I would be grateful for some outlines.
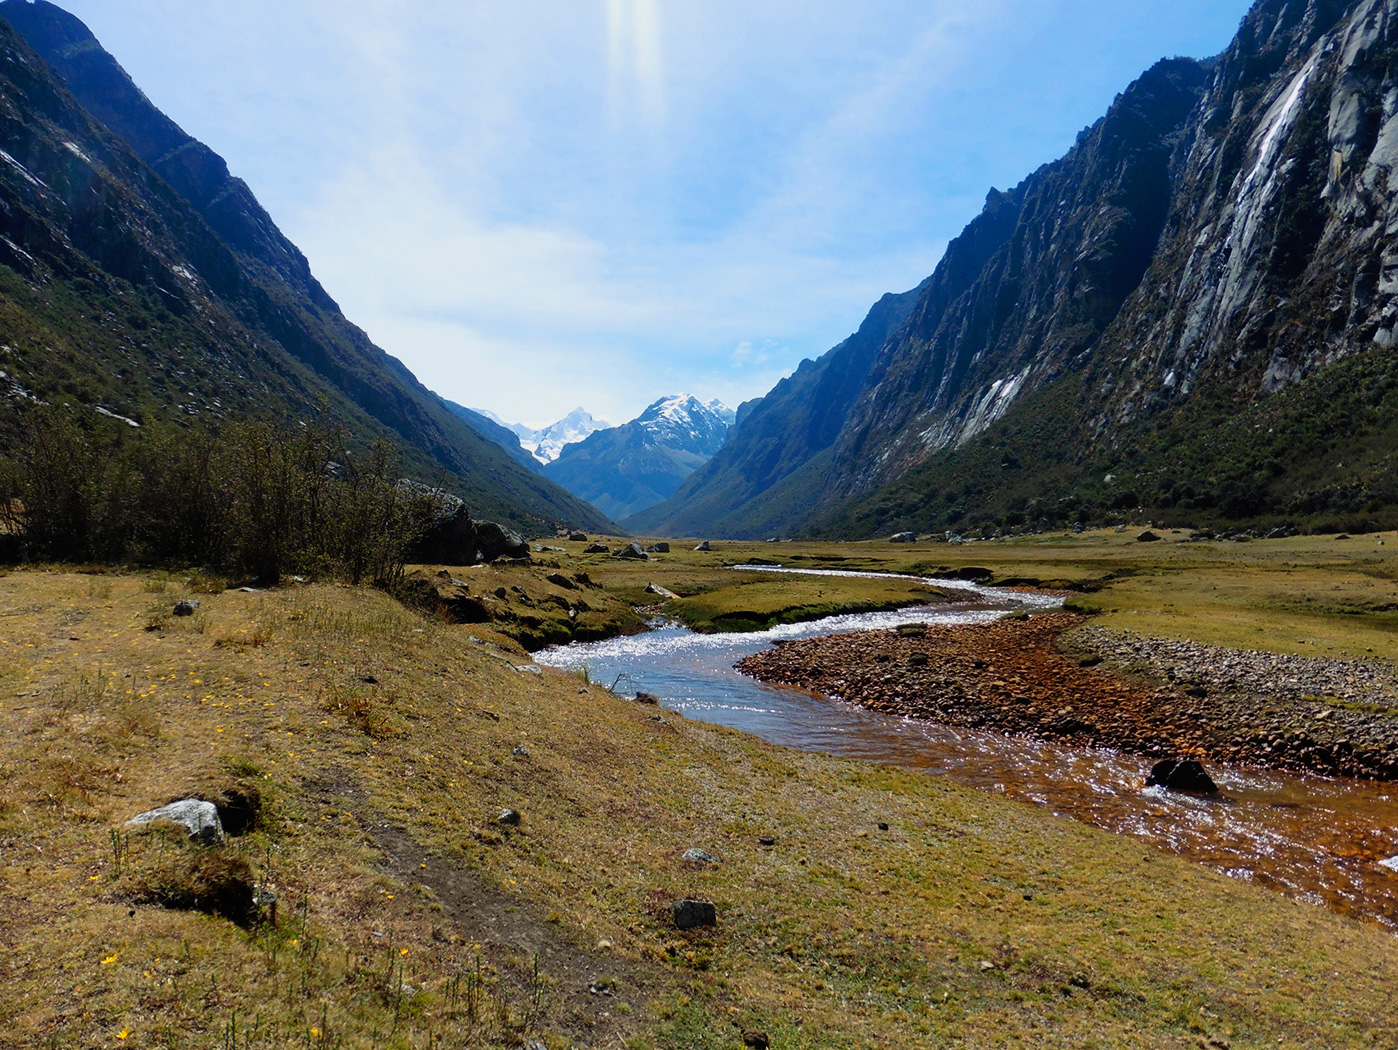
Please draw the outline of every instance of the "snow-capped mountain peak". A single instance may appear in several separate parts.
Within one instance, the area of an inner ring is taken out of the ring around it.
[[[521,447],[528,451],[540,462],[546,464],[555,460],[565,445],[581,441],[594,432],[611,428],[611,424],[603,420],[596,419],[584,409],[579,407],[554,424],[540,429],[534,429],[522,424],[507,422],[488,410],[476,408],[471,410],[510,430],[519,437]]]
[[[532,441],[521,438],[521,444],[532,452],[541,462],[548,463],[556,459],[564,446],[581,441],[596,431],[610,429],[611,423],[596,419],[580,406],[556,423],[539,431]]]
[[[636,421],[658,443],[708,456],[713,455],[723,445],[736,414],[716,399],[705,402],[689,394],[678,394],[659,399],[647,408]]]

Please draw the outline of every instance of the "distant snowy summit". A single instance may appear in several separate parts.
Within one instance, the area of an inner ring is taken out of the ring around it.
[[[545,475],[616,519],[654,505],[668,498],[691,473],[709,461],[722,448],[737,417],[734,411],[715,399],[706,401],[687,394],[674,394],[653,402],[639,417],[619,427],[596,431],[581,441],[568,445],[544,471]]]
[[[521,424],[510,424],[486,409],[467,409],[446,401],[447,407],[517,458],[616,519],[664,501],[695,471],[721,450],[736,422],[737,413],[717,399],[704,400],[689,394],[674,394],[656,400],[635,419],[615,428],[579,408],[551,426],[537,430]]]
[[[656,443],[700,455],[711,456],[721,448],[736,418],[736,412],[716,399],[702,401],[692,395],[678,394],[663,398],[650,405],[634,422],[650,434]]]
[[[520,446],[532,454],[540,463],[547,464],[557,459],[564,446],[582,441],[594,432],[611,428],[611,424],[603,420],[595,419],[589,412],[579,407],[557,422],[547,427],[537,430],[522,424],[507,422],[488,410],[479,408],[472,410],[512,432],[518,437]]]

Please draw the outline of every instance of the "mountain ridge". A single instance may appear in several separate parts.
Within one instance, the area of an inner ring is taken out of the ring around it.
[[[780,385],[744,417],[724,451],[665,504],[627,520],[627,526],[671,534],[864,536],[903,530],[999,532],[1131,517],[1286,529],[1398,519],[1388,459],[1395,447],[1389,354],[1398,326],[1398,227],[1387,219],[1398,197],[1387,176],[1398,164],[1398,21],[1379,0],[1258,0],[1227,50],[1213,60],[1162,60],[1126,89],[1068,153],[989,202],[920,289],[909,315],[870,354],[858,389],[801,409]],[[837,435],[819,450],[802,441],[808,414],[824,411]],[[1315,383],[1349,406],[1342,420],[1316,402]],[[849,354],[838,347],[807,369],[818,376]],[[1369,391],[1350,390],[1339,376],[1365,376]],[[785,445],[807,450],[784,458]]]
[[[681,483],[723,447],[737,414],[714,398],[704,402],[692,395],[669,395],[653,402],[635,419],[619,427],[596,431],[581,441],[564,446],[557,458],[544,468],[547,476],[616,518],[649,507],[670,497]]]
[[[457,491],[476,513],[540,531],[562,523],[603,527],[607,520],[594,509],[524,469],[455,417],[399,363],[348,321],[310,275],[310,267],[221,160],[158,112],[80,21],[44,0],[32,4],[8,0],[0,6],[0,90],[6,106],[0,117],[0,322],[6,335],[3,367],[9,381],[38,398],[98,406],[138,422],[150,414],[169,419],[264,417],[288,424],[315,418],[345,425],[360,443],[387,437],[402,449],[407,470]],[[127,138],[93,116],[83,102],[109,110],[108,119],[154,152],[179,140],[151,166]],[[11,24],[18,20],[49,53],[39,56]],[[233,246],[217,232],[220,226],[240,243]],[[60,75],[66,67],[77,91]]]

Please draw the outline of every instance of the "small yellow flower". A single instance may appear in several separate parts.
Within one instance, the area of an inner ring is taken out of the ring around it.
[[[408,948],[404,948],[400,950],[400,956],[405,956],[410,953]]]
[[[133,1033],[129,1027],[124,1027],[122,1031],[117,1034],[117,1038],[121,1040],[125,1040]]]
[[[313,1027],[310,1031],[311,1036],[314,1038],[319,1038],[321,1034],[319,1029]]]
[[[114,954],[104,959],[100,963],[105,966],[113,964],[117,961],[118,955]]]

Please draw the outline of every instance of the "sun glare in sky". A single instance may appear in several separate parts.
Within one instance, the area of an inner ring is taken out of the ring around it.
[[[606,0],[608,28],[609,114],[615,130],[634,113],[649,127],[657,128],[663,123],[665,112],[664,63],[660,0]]]
[[[853,333],[881,294],[912,289],[932,272],[946,246],[979,211],[991,186],[1005,190],[1063,154],[1133,80],[1162,56],[1213,56],[1229,44],[1249,0],[608,0],[242,0],[237,4],[192,4],[185,0],[59,0],[87,24],[157,106],[227,159],[296,245],[349,318],[441,395],[528,424],[552,423],[580,404],[599,418],[627,421],[659,397],[682,390],[737,406]]]

